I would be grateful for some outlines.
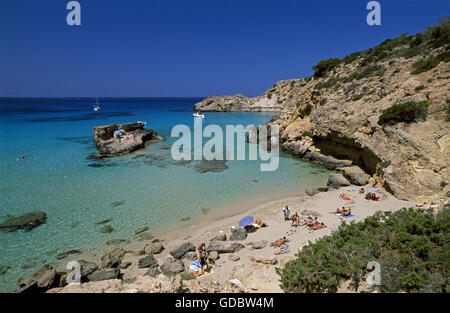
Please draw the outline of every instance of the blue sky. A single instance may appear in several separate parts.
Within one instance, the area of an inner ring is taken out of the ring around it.
[[[320,60],[331,57],[342,57],[352,52],[366,49],[403,32],[413,34],[435,24],[441,15],[450,15],[450,0],[398,0],[380,1],[382,26],[368,26],[366,20],[368,0],[323,1],[279,0],[275,1],[255,0],[81,0],[81,26],[68,26],[66,20],[68,0],[0,0],[0,96],[177,96],[204,96],[243,93],[249,96],[257,96],[279,80],[310,76],[313,72],[311,67]]]

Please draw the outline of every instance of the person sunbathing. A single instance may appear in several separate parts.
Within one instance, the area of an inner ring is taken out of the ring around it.
[[[318,223],[316,224],[311,227],[310,226],[310,230],[315,230],[319,229],[324,228],[326,227],[324,223]]]
[[[339,197],[344,200],[351,200],[348,196],[344,194],[340,194]]]
[[[279,247],[285,243],[289,242],[289,241],[286,237],[282,237],[284,238],[281,238],[278,240],[272,243],[271,242],[271,246],[275,247]]]
[[[340,214],[343,216],[347,216],[351,215],[351,209],[350,208],[347,210],[343,209],[342,211],[344,211]]]
[[[318,223],[319,223],[317,219],[317,217],[315,217],[312,222],[308,222],[308,221],[303,224],[307,226],[307,227],[311,227],[317,224]]]
[[[267,224],[263,222],[260,218],[256,218],[255,222],[254,224],[258,225],[258,228],[265,227],[267,227]]]
[[[364,188],[360,188],[359,190],[359,194],[364,194],[365,191]]]

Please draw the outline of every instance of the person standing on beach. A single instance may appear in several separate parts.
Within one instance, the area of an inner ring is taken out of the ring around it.
[[[206,264],[207,266],[206,258],[207,260],[206,248],[205,243],[201,243],[198,247],[197,249],[198,251],[199,262],[201,265],[201,271],[203,274],[203,269]]]
[[[290,211],[289,210],[288,206],[287,206],[283,209],[285,221],[289,220]]]

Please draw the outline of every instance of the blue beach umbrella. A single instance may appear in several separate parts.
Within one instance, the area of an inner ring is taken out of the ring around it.
[[[239,226],[242,227],[248,226],[249,225],[253,223],[254,219],[254,217],[252,216],[248,216],[244,217],[239,223]]]

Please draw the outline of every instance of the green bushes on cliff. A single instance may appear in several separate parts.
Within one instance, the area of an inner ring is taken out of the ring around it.
[[[367,265],[369,261],[377,261],[381,267],[381,284],[378,288],[383,292],[394,292],[398,291],[415,292],[450,292],[450,211],[446,210],[437,215],[421,210],[415,210],[411,208],[401,210],[394,213],[387,212],[383,214],[379,212],[361,222],[347,224],[343,223],[339,228],[330,235],[319,239],[314,243],[310,243],[297,254],[297,259],[289,262],[281,269],[277,269],[280,279],[280,286],[284,292],[335,292],[342,281],[351,280],[354,285],[358,285],[368,274]]]
[[[302,109],[299,113],[299,114],[302,119],[307,116],[309,116],[312,110],[312,106],[309,104],[307,104],[304,109]]]
[[[427,58],[423,58],[413,63],[412,68],[413,66],[413,71],[410,72],[413,74],[419,74],[423,72],[427,71],[437,66],[440,62],[439,58],[433,57],[429,57]]]
[[[391,124],[395,124],[400,122],[404,122],[409,123],[414,121],[419,118],[425,118],[427,114],[427,110],[429,106],[429,102],[425,101],[417,102],[411,101],[406,103],[396,104],[385,110],[384,110],[379,118],[378,123],[380,125]]]
[[[315,71],[314,76],[315,78],[324,77],[325,77],[327,73],[334,69],[340,63],[340,59],[338,58],[329,58],[331,59],[322,60],[312,67]]]

